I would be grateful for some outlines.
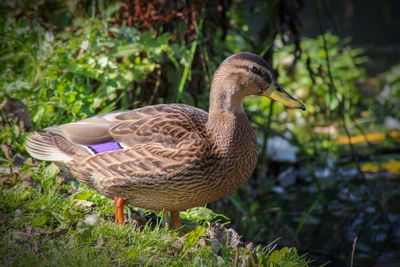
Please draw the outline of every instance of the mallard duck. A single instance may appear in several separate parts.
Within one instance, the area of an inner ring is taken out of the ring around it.
[[[256,136],[242,106],[243,98],[250,95],[264,96],[277,101],[289,108],[297,108],[305,110],[305,106],[287,92],[276,82],[272,70],[264,59],[252,53],[243,52],[231,56],[224,60],[215,72],[211,86],[209,112],[183,104],[164,104],[149,106],[128,111],[120,111],[93,117],[72,123],[46,128],[44,132],[31,134],[27,142],[27,149],[30,155],[38,159],[62,163],[77,180],[99,191],[107,197],[115,199],[115,218],[118,223],[124,224],[123,206],[125,202],[144,209],[171,211],[173,226],[180,227],[179,211],[202,205],[220,199],[240,187],[251,175],[256,165],[258,153],[258,148]]]

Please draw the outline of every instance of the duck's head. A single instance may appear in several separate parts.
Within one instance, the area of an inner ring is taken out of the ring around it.
[[[305,105],[288,93],[285,89],[280,86],[276,80],[272,70],[268,63],[260,57],[254,54],[246,52],[242,52],[231,56],[224,60],[215,72],[211,88],[210,104],[210,108],[216,109],[233,110],[243,110],[242,105],[243,98],[249,95],[255,95],[264,96],[281,103],[288,108],[296,108],[306,110]]]

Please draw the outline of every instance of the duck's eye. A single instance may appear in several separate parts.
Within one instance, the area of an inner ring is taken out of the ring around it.
[[[271,76],[267,74],[266,76],[265,74],[264,80],[269,84],[271,84],[272,80]]]
[[[254,66],[250,66],[249,69],[249,71],[257,75],[261,76],[262,72],[256,67]]]

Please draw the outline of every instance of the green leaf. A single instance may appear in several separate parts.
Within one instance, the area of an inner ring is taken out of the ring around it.
[[[222,218],[228,221],[229,221],[229,218],[222,214],[220,214],[216,213],[209,209],[204,207],[197,207],[188,210],[184,212],[181,212],[181,217],[184,219],[191,221],[197,222],[206,221],[208,222],[217,218]]]
[[[49,178],[53,178],[59,173],[60,169],[53,163],[52,163],[46,167],[44,171],[44,173],[45,177]]]
[[[184,250],[188,250],[189,249],[197,244],[200,238],[206,235],[206,228],[202,226],[199,226],[194,230],[185,235],[184,242]]]
[[[47,220],[48,220],[48,216],[45,214],[44,214],[39,217],[35,218],[32,222],[32,226],[35,227],[41,226],[45,224],[46,224]]]
[[[93,192],[87,191],[82,191],[80,192],[79,192],[73,195],[72,196],[73,199],[83,200],[87,200],[91,198],[94,194]]]

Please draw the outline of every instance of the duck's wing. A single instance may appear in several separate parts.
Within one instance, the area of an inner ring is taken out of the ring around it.
[[[108,171],[110,176],[132,176],[132,174],[140,176],[156,171],[160,173],[173,171],[174,167],[177,170],[185,164],[193,161],[202,156],[208,143],[203,136],[208,115],[205,111],[185,105],[177,104],[151,106],[130,111],[113,113],[94,117],[77,122],[47,128],[45,133],[40,133],[32,136],[28,142],[28,151],[37,158],[47,160],[57,160],[57,156],[64,162],[65,158],[74,159],[75,153],[85,151],[91,155],[84,168],[101,169]]]
[[[136,145],[154,143],[166,148],[176,149],[185,141],[193,141],[202,137],[200,136],[204,129],[208,114],[204,111],[190,106],[179,104],[168,104],[166,105],[156,105],[126,112],[115,113],[104,116],[105,119],[113,121],[113,124],[108,129],[109,133],[114,140],[119,142],[123,147],[131,147]]]
[[[180,144],[181,141],[193,138],[196,139],[201,131],[203,131],[208,116],[206,112],[200,109],[181,104],[166,104],[160,105],[150,106],[129,111],[111,113],[101,116],[97,116],[73,123],[47,128],[46,131],[55,134],[59,134],[65,137],[73,143],[90,147],[101,150],[101,145],[112,142],[117,142],[121,148],[131,147],[138,144],[157,143],[168,148],[173,148]],[[94,151],[94,153],[100,153],[104,151]]]

